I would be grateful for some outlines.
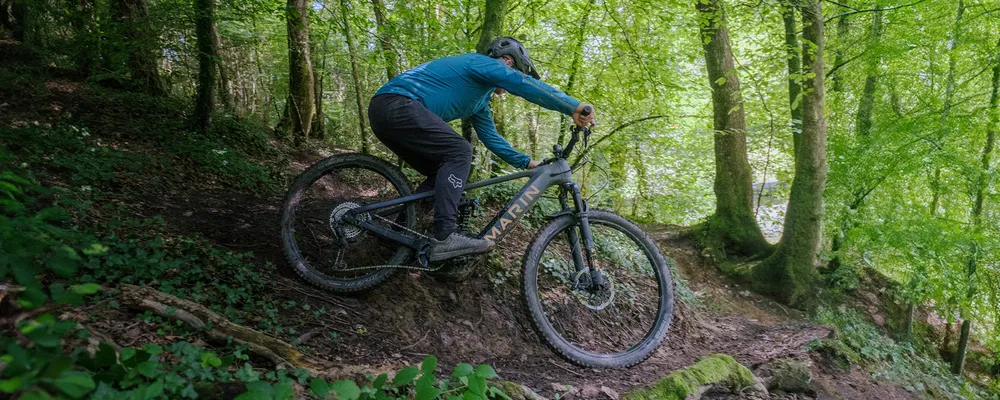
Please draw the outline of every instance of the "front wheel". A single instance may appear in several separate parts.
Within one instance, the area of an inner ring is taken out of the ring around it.
[[[541,231],[527,250],[524,260],[522,295],[536,331],[549,347],[573,363],[587,367],[610,368],[626,368],[642,362],[658,348],[669,328],[673,311],[673,289],[669,265],[653,241],[637,226],[625,218],[610,212],[594,210],[587,213],[593,240],[593,261],[601,269],[605,285],[590,284],[589,268],[577,268],[573,255],[574,249],[583,249],[582,242],[572,243],[570,238],[581,238],[578,219],[568,214],[555,219]]]

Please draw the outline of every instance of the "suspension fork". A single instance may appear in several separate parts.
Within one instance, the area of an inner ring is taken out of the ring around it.
[[[577,219],[577,224],[569,229],[568,234],[575,268],[577,273],[573,280],[584,270],[588,270],[591,281],[590,290],[605,285],[605,280],[599,266],[594,262],[593,253],[593,237],[590,229],[588,215],[589,206],[582,197],[579,186],[574,182],[564,183],[563,190],[560,194],[560,201],[563,209],[569,209],[567,193],[572,194],[574,205],[574,215]],[[580,245],[580,236],[582,236],[583,249]],[[576,228],[579,227],[579,236]]]

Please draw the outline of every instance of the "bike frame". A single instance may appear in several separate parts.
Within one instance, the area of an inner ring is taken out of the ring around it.
[[[464,189],[462,193],[477,189],[521,178],[529,178],[519,191],[518,195],[505,206],[479,234],[478,238],[498,242],[506,235],[509,226],[517,222],[531,209],[546,190],[554,186],[560,186],[559,200],[562,210],[549,216],[550,220],[566,214],[576,216],[579,235],[576,228],[570,228],[568,236],[577,273],[583,270],[589,265],[593,267],[591,276],[595,278],[592,283],[603,283],[598,267],[593,262],[592,254],[593,242],[587,216],[588,206],[586,201],[582,198],[579,186],[572,179],[572,170],[565,157],[559,157],[536,168],[469,184]],[[358,226],[381,238],[395,242],[418,251],[418,262],[426,265],[426,253],[429,249],[429,241],[425,239],[412,238],[391,229],[373,224],[369,220],[356,218],[367,213],[376,212],[380,215],[391,215],[400,212],[399,207],[419,200],[434,198],[434,192],[430,191],[363,206],[350,210],[345,216],[349,222]],[[582,249],[579,242],[580,235],[584,239]],[[571,194],[573,203],[571,208],[568,199]]]

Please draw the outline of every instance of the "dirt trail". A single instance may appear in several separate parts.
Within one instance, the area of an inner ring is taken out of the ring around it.
[[[261,198],[219,190],[190,193],[172,193],[149,203],[149,214],[164,215],[169,227],[186,234],[198,232],[219,246],[241,251],[253,251],[258,259],[278,265],[275,289],[278,295],[321,306],[349,304],[346,310],[334,313],[329,321],[308,321],[314,317],[301,315],[302,331],[316,326],[340,331],[337,340],[323,339],[307,344],[318,355],[340,363],[362,365],[374,370],[395,370],[406,364],[419,362],[426,354],[436,354],[445,369],[460,362],[491,363],[502,377],[522,383],[546,395],[554,394],[553,383],[578,387],[605,386],[620,392],[636,385],[649,383],[708,354],[726,353],[752,369],[778,358],[793,357],[805,360],[819,356],[805,352],[804,345],[829,335],[830,328],[801,322],[801,315],[722,278],[713,266],[705,265],[692,243],[682,235],[683,228],[657,225],[646,227],[667,256],[677,261],[678,271],[698,300],[698,308],[679,300],[672,326],[662,347],[646,362],[627,370],[584,370],[563,361],[539,342],[528,323],[514,282],[497,285],[480,264],[476,275],[464,282],[442,282],[418,273],[399,272],[384,285],[358,297],[340,298],[310,287],[284,267],[278,236],[279,197]],[[866,398],[875,395],[886,398],[909,398],[908,393],[890,385],[878,385],[860,371],[846,372],[817,357],[813,367],[819,398]],[[528,235],[524,232],[503,244],[499,250],[505,254],[522,254]],[[319,156],[315,154],[299,154],[295,166],[301,169]],[[520,265],[509,265],[511,276],[520,277]]]

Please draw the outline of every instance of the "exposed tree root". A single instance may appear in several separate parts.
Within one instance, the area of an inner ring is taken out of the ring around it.
[[[361,372],[350,368],[337,367],[327,361],[311,357],[300,352],[291,345],[281,340],[237,324],[199,304],[145,287],[123,284],[121,287],[123,303],[132,307],[152,312],[163,317],[182,321],[195,328],[202,330],[212,339],[218,341],[225,341],[230,338],[237,343],[246,344],[253,353],[270,360],[278,367],[303,368],[318,376],[339,376]]]

